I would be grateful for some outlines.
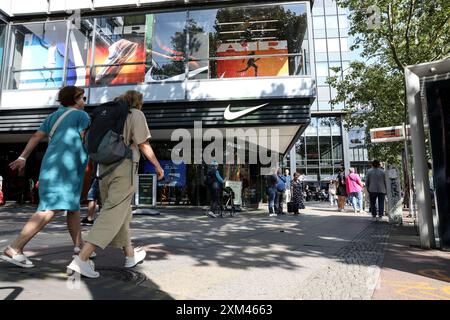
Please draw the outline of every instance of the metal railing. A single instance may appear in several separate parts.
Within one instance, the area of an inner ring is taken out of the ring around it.
[[[88,81],[84,87],[96,87],[102,85],[96,85],[97,68],[117,67],[145,65],[146,68],[150,68],[154,65],[142,60],[141,62],[132,62],[109,64],[94,64],[83,66],[48,67],[29,69],[17,69],[11,68],[11,73],[13,76],[10,80],[14,79],[14,75],[29,72],[63,71],[62,80],[58,81],[63,85],[67,83],[69,70],[82,69],[90,70],[86,75],[85,79]],[[208,64],[211,62],[216,63],[220,61],[240,60],[259,59],[281,58],[285,57],[290,58],[300,57],[302,62],[301,67],[302,72],[299,74],[290,74],[289,77],[296,76],[303,76],[307,75],[306,70],[307,70],[306,66],[305,55],[300,53],[293,53],[291,54],[266,54],[244,55],[235,56],[213,57],[203,59],[189,58],[188,62],[205,62]],[[184,73],[184,78],[181,80],[174,80],[172,81],[182,82],[190,79],[191,77],[189,71]],[[122,84],[122,85],[146,83],[145,78],[143,82],[130,83]],[[7,86],[9,90],[17,90],[17,88],[11,88],[11,82]],[[154,80],[153,82],[165,82],[165,80]],[[209,68],[209,75],[210,77],[213,71]],[[186,64],[186,59],[176,62],[182,62]],[[211,79],[218,79],[221,77],[212,77]],[[270,76],[273,77],[281,77],[279,76]],[[174,75],[166,75],[169,77]],[[46,89],[45,87],[40,89]]]

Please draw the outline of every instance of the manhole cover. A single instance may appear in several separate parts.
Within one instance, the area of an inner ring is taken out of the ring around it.
[[[100,273],[102,277],[109,277],[113,279],[132,283],[136,285],[139,285],[147,280],[146,276],[144,274],[134,270],[116,267],[97,267],[96,270]]]

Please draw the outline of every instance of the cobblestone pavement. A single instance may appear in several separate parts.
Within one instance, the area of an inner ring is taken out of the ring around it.
[[[384,222],[380,222],[371,224],[354,238],[352,242],[338,251],[335,259],[332,259],[328,265],[318,270],[305,281],[305,285],[300,292],[299,299],[317,299],[336,300],[345,299],[370,300],[372,297],[377,285],[389,236],[390,227],[388,223]]]

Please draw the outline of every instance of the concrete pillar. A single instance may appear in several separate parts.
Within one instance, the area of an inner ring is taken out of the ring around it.
[[[431,199],[429,191],[428,168],[426,155],[424,127],[420,96],[420,78],[406,66],[405,72],[409,119],[410,121],[414,168],[415,182],[416,197],[418,212],[419,228],[421,247],[426,249],[435,248],[436,246],[431,205]]]

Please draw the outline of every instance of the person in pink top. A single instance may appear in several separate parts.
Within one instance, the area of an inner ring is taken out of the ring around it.
[[[347,175],[346,180],[346,189],[347,193],[351,198],[352,203],[355,213],[357,210],[357,203],[358,205],[358,212],[362,212],[363,210],[363,203],[362,190],[364,186],[358,174],[356,173],[354,168],[350,168],[349,171],[349,175]]]

